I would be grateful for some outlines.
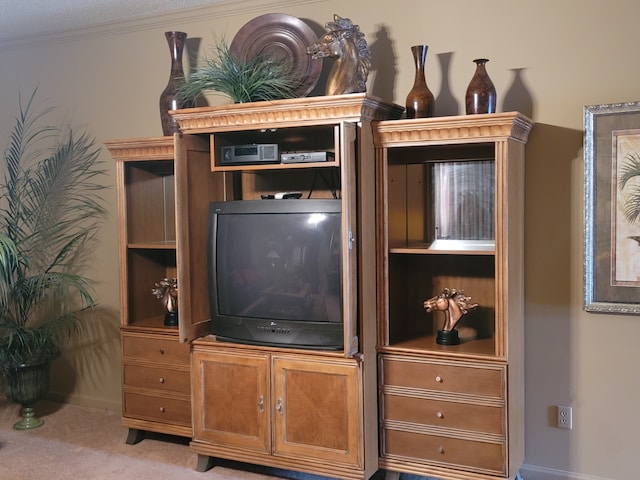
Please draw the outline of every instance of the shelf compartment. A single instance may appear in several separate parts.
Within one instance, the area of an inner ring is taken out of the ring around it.
[[[493,338],[478,339],[468,339],[464,338],[464,330],[460,335],[461,343],[458,345],[440,345],[436,343],[436,334],[414,337],[406,340],[395,342],[389,346],[378,348],[381,353],[429,354],[447,356],[458,356],[468,358],[487,359],[495,356],[495,347]]]
[[[160,245],[175,241],[176,237],[175,216],[175,187],[173,161],[169,160],[158,160],[154,161],[130,161],[125,163],[125,183],[127,230],[127,243],[132,244],[140,244],[147,243]]]
[[[389,270],[389,321],[385,345],[415,351],[440,351],[489,355],[495,355],[494,343],[496,310],[495,287],[495,257],[491,255],[420,255],[390,254],[388,262]],[[444,347],[436,343],[435,338],[438,329],[442,328],[445,316],[444,312],[427,313],[423,306],[423,301],[440,293],[445,288],[462,290],[479,306],[462,317],[457,326],[462,343],[461,345]]]
[[[447,152],[440,146],[389,150],[388,155],[388,202],[389,246],[393,248],[416,248],[437,251],[493,251],[495,247],[495,161],[493,144],[457,145],[448,160],[444,160]]]
[[[141,249],[176,250],[176,240],[167,240],[165,241],[159,241],[143,242],[131,243],[127,245],[127,248],[132,249]]]
[[[248,200],[256,200],[261,199],[261,195],[274,194],[279,192],[300,191],[303,199],[310,198],[341,198],[341,192],[342,186],[339,168],[308,168],[290,171],[286,170],[262,171],[258,172],[254,171],[240,173],[241,189],[241,198]]]
[[[211,163],[212,171],[238,171],[276,169],[289,169],[319,167],[335,167],[340,165],[340,143],[339,136],[340,124],[312,125],[311,126],[284,128],[265,128],[257,130],[244,130],[228,132],[220,132],[211,135]],[[241,145],[258,145],[260,144],[277,144],[277,155],[274,161],[254,162],[250,161],[234,163],[224,163],[222,151],[225,147]],[[333,156],[326,161],[316,162],[280,163],[280,153],[307,153],[309,152],[330,152]]]
[[[132,325],[150,327],[163,327],[164,317],[165,312],[161,302],[152,293],[155,283],[164,278],[172,278],[177,276],[176,257],[176,249],[129,249],[127,267],[129,280],[127,289],[128,315],[127,324]]]
[[[438,254],[442,255],[447,254],[457,255],[461,254],[470,255],[495,255],[495,246],[493,241],[467,241],[463,242],[451,241],[441,241],[437,240],[430,244],[427,244],[418,242],[410,244],[405,247],[400,247],[391,248],[389,253],[421,255]]]

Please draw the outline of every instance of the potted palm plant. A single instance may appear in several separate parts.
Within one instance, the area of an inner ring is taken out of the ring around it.
[[[19,100],[19,111],[4,154],[4,169],[0,192],[0,370],[4,376],[5,389],[8,399],[22,405],[22,419],[13,427],[17,429],[29,429],[43,424],[33,413],[33,403],[48,391],[49,366],[80,326],[84,315],[95,306],[91,281],[82,274],[89,244],[94,238],[106,214],[100,193],[104,187],[99,181],[105,171],[100,169],[99,152],[94,139],[85,132],[76,137],[68,128],[61,128],[45,124],[45,118],[52,108],[36,113],[32,112],[35,90],[26,101]]]
[[[295,69],[291,63],[273,58],[267,54],[259,54],[247,59],[238,59],[233,53],[224,38],[217,38],[213,47],[213,54],[207,57],[204,63],[183,82],[176,92],[179,98],[188,103],[195,103],[199,95],[211,90],[228,96],[236,103],[241,103],[292,98],[297,96],[296,90],[300,87],[301,81],[295,77]]]

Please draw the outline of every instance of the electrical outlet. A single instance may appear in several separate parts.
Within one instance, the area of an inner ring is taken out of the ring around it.
[[[572,429],[572,407],[559,405],[557,407],[557,427],[567,429]]]

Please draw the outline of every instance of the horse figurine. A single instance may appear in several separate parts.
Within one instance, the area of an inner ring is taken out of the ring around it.
[[[463,291],[454,289],[444,288],[441,293],[423,302],[423,306],[428,313],[435,311],[445,311],[445,321],[442,330],[438,331],[437,343],[442,344],[460,344],[458,335],[455,327],[464,314],[478,307],[478,304],[471,303],[471,297],[465,295]]]
[[[366,92],[366,83],[371,63],[370,53],[363,33],[361,33],[358,25],[354,25],[351,20],[334,14],[334,22],[328,22],[325,26],[328,32],[307,48],[307,52],[315,59],[328,57],[337,59],[329,74],[325,91],[326,95],[337,95],[362,92]]]
[[[160,299],[165,311],[165,318],[164,322],[165,326],[177,326],[178,303],[178,284],[176,278],[164,278],[155,284],[155,288],[152,290],[152,294],[156,296],[156,298]]]

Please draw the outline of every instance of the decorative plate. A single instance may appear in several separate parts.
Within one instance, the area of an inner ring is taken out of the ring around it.
[[[260,54],[269,55],[276,59],[286,59],[293,62],[296,77],[302,82],[296,92],[302,98],[309,94],[316,84],[321,73],[322,59],[312,59],[306,49],[317,40],[317,36],[309,26],[299,18],[285,14],[275,13],[260,15],[247,23],[236,33],[229,47],[232,54],[241,61]]]

